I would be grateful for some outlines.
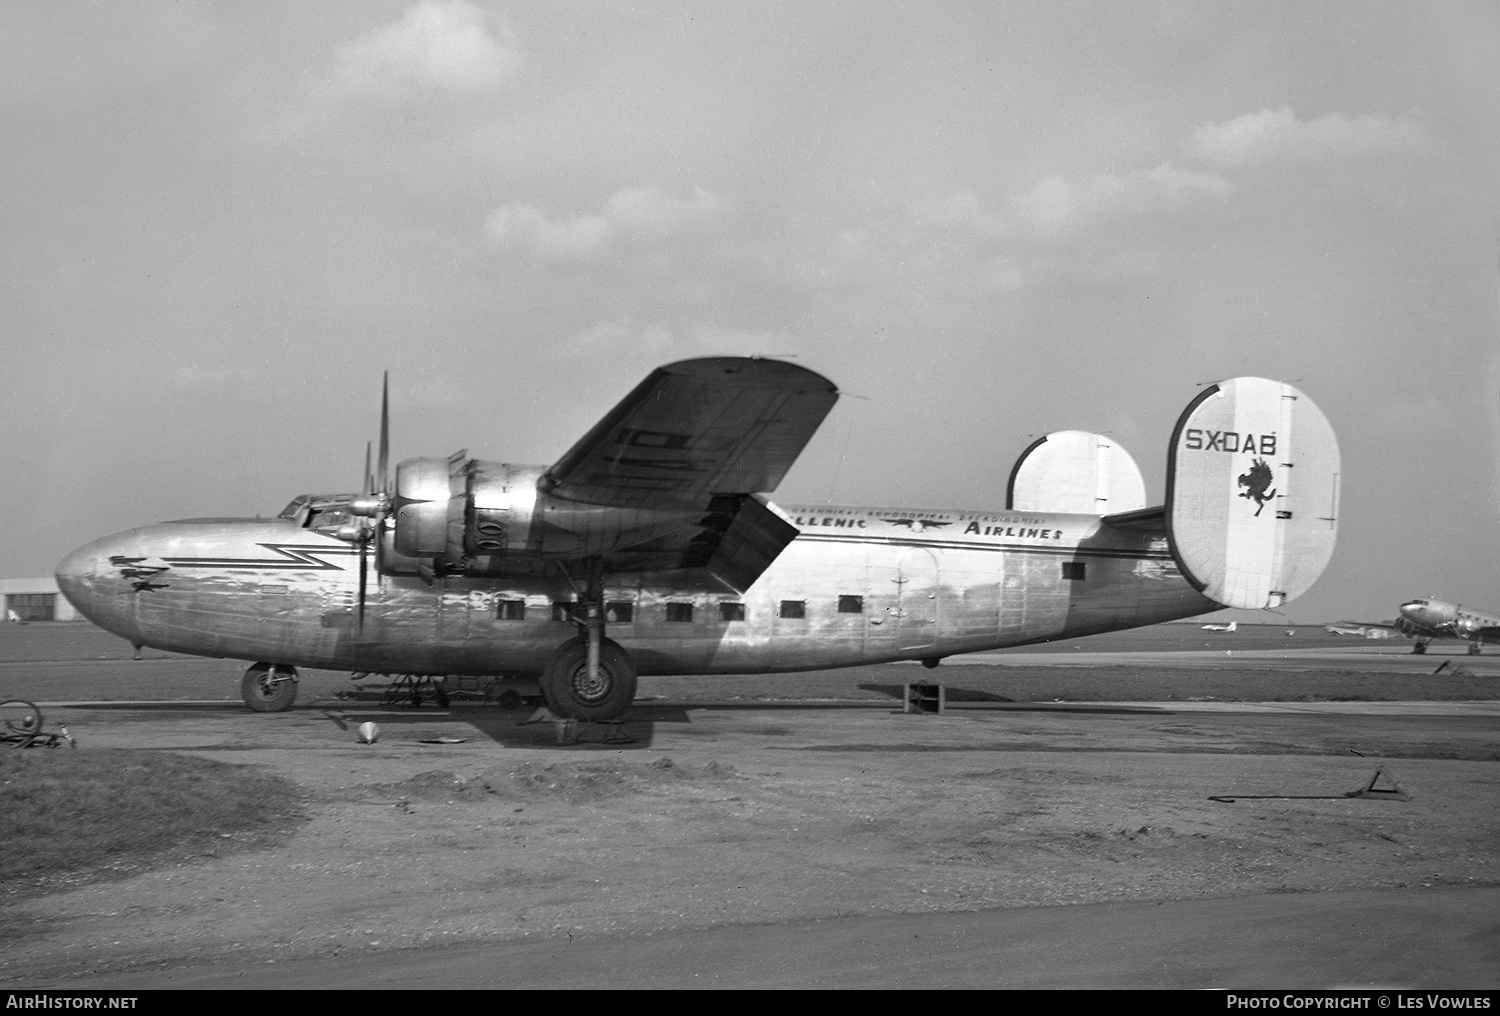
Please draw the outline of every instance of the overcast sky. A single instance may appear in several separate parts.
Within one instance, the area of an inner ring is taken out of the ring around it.
[[[468,452],[498,461],[550,463],[656,364],[713,353],[784,354],[830,378],[846,393],[775,499],[962,508],[1002,507],[1012,461],[1037,435],[1070,427],[1108,432],[1136,457],[1159,504],[1170,428],[1201,383],[1249,373],[1295,382],[1325,410],[1340,437],[1345,471],[1339,549],[1323,580],[1290,610],[1298,619],[1391,618],[1400,599],[1434,593],[1500,611],[1500,200],[1500,4],[1476,3],[518,3],[44,3],[0,5],[0,344],[4,357],[0,577],[47,575],[66,550],[108,532],[172,517],[273,514],[298,492],[355,490],[377,421],[381,370],[391,370],[395,458]]]

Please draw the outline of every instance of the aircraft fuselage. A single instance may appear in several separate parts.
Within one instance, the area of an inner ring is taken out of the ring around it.
[[[1219,609],[1181,576],[1162,537],[1110,527],[1093,515],[783,505],[780,511],[800,532],[743,595],[691,583],[679,572],[611,573],[605,578],[606,633],[630,653],[641,674],[774,672],[941,657],[1146,625]],[[57,569],[60,587],[90,620],[134,643],[182,653],[325,669],[418,674],[536,674],[575,628],[565,617],[578,599],[566,576],[542,566],[494,577],[379,575],[372,554],[289,519],[190,520],[142,527],[101,539],[72,553]],[[367,591],[362,619],[356,603],[362,565]]]

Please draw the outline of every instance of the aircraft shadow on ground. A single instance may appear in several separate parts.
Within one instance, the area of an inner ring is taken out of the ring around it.
[[[503,747],[570,750],[595,748],[617,751],[650,749],[653,745],[655,729],[658,723],[690,723],[686,709],[679,706],[658,706],[631,709],[619,724],[576,722],[572,741],[556,722],[546,719],[532,720],[535,709],[507,710],[488,708],[452,708],[442,711],[342,705],[322,709],[323,715],[352,734],[366,720],[375,722],[381,729],[382,740],[423,742],[442,736],[452,737],[465,736],[461,730],[438,735],[433,732],[434,725],[459,723]]]
[[[947,707],[965,710],[1002,709],[1008,712],[1026,711],[1113,714],[1145,714],[1158,715],[1174,712],[1167,708],[1123,703],[1118,705],[1083,704],[1067,702],[1037,702],[1019,701],[989,692],[945,686],[944,696]],[[906,685],[860,684],[861,689],[886,694],[900,702],[904,701]]]

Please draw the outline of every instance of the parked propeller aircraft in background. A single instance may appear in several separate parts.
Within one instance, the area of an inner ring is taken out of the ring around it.
[[[1141,626],[1231,607],[1274,609],[1311,587],[1334,552],[1340,467],[1336,438],[1319,408],[1289,384],[1241,377],[1205,388],[1180,416],[1169,446],[1165,504],[1148,508],[1135,460],[1103,436],[1067,430],[1032,444],[1011,473],[1006,508],[974,510],[771,504],[763,494],[773,491],[838,398],[831,382],[799,366],[763,358],[693,359],[658,368],[549,468],[452,457],[407,459],[388,477],[389,412],[383,403],[378,469],[361,494],[302,495],[274,519],[192,519],[127,530],[73,551],[56,570],[60,588],[87,618],[134,643],[184,653],[253,661],[241,684],[246,703],[260,712],[288,709],[296,696],[297,666],[410,675],[485,675],[530,681],[558,717],[609,721],[631,705],[638,674],[762,673],[911,660],[934,666],[946,656]]]
[[[1385,624],[1367,623],[1352,621],[1340,621],[1335,624],[1325,626],[1323,630],[1333,635],[1348,635],[1362,637],[1368,639],[1384,639],[1396,637],[1400,634],[1393,624]]]
[[[1459,604],[1431,598],[1419,598],[1402,603],[1399,608],[1400,616],[1393,627],[1401,634],[1416,640],[1412,650],[1416,654],[1426,653],[1427,644],[1436,639],[1456,638],[1468,641],[1468,655],[1480,655],[1484,641],[1500,642],[1500,618],[1466,609]]]
[[[1237,622],[1231,622],[1227,624],[1207,624],[1200,626],[1202,630],[1213,632],[1233,632],[1237,630]]]

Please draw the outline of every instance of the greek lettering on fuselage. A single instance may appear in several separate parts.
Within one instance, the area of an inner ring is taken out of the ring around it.
[[[964,525],[962,534],[1025,539],[1062,540],[1063,530],[1039,525],[1044,520],[1031,518],[961,515],[912,511],[885,511],[870,515],[835,509],[826,514],[804,512],[790,515],[791,521],[800,528],[850,528],[867,529],[870,521],[874,520],[899,529],[911,527],[913,532],[937,533],[936,527],[946,527],[956,522]]]
[[[1276,454],[1277,439],[1274,433],[1263,434],[1258,436],[1252,433],[1241,434],[1233,431],[1217,431],[1192,428],[1185,431],[1184,446],[1190,450],[1220,451],[1228,453],[1241,452],[1268,456]]]

